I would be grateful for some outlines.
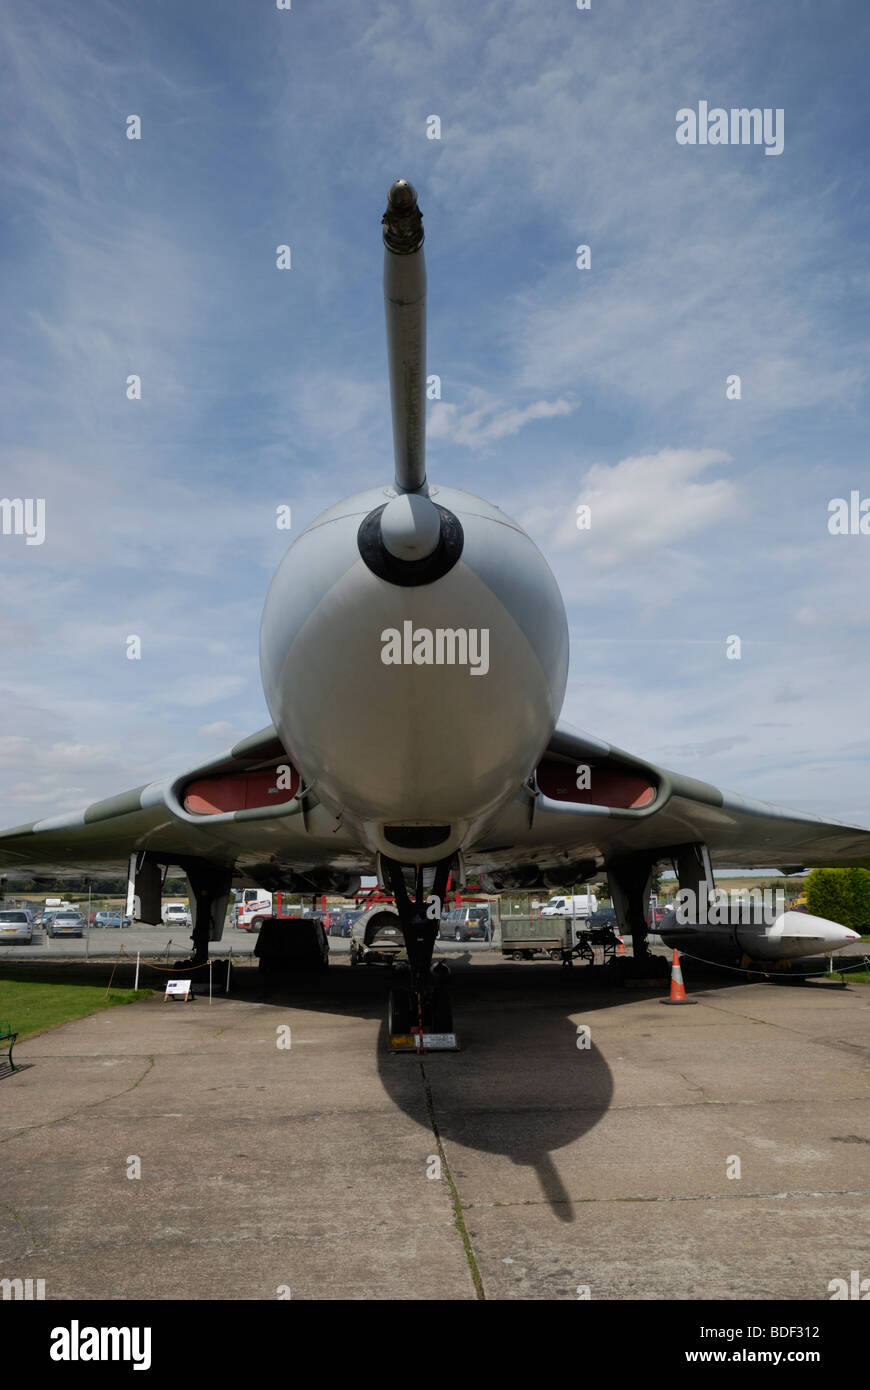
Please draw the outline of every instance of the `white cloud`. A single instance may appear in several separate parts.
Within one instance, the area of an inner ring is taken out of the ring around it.
[[[464,410],[452,402],[434,402],[431,407],[427,428],[427,437],[435,442],[446,442],[464,445],[475,449],[484,448],[498,440],[515,435],[531,422],[570,415],[577,407],[576,403],[561,397],[553,401],[539,400],[521,408],[506,405],[503,401],[489,401],[485,404]]]
[[[595,464],[584,474],[574,500],[555,510],[539,503],[522,519],[539,530],[549,525],[549,547],[582,549],[596,564],[611,566],[630,560],[635,565],[645,554],[677,549],[692,536],[718,523],[725,527],[738,506],[740,490],[731,478],[703,478],[712,468],[729,464],[729,454],[715,449],[665,449],[653,454],[630,456],[613,465]],[[590,528],[577,529],[577,506],[590,507]]]

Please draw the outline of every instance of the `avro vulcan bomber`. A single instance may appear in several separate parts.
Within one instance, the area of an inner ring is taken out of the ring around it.
[[[422,218],[414,188],[402,179],[391,186],[383,222],[384,288],[395,460],[393,475],[329,508],[297,537],[280,563],[266,598],[259,641],[263,690],[273,722],[213,761],[92,805],[0,833],[0,874],[128,873],[142,921],[160,921],[161,880],[170,864],[188,873],[194,905],[192,964],[202,962],[222,932],[231,885],[350,895],[373,868],[396,902],[409,965],[391,994],[391,1032],[413,1027],[449,1032],[451,1013],[445,977],[432,969],[433,949],[448,883],[480,882],[491,890],[566,888],[606,873],[619,922],[642,966],[646,955],[651,877],[659,864],[674,863],[682,887],[709,901],[715,866],[795,870],[816,865],[870,865],[870,832],[753,801],[654,765],[560,721],[570,656],[565,606],[547,562],[524,530],[495,505],[428,477],[425,456],[425,275]],[[764,957],[767,937],[779,958],[832,951],[856,936],[845,928],[804,914],[786,913],[770,924],[746,928],[703,925],[704,933]],[[681,927],[683,945],[694,928]]]

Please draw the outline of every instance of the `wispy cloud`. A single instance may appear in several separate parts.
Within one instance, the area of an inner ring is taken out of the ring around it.
[[[572,504],[553,509],[538,503],[524,518],[527,524],[540,528],[545,521],[550,523],[550,545],[558,548],[583,546],[597,564],[614,565],[626,560],[635,563],[647,552],[684,544],[695,534],[715,524],[726,524],[737,508],[740,491],[731,478],[702,476],[715,467],[721,468],[731,462],[726,452],[714,450],[668,449],[651,454],[628,457],[614,465],[596,464],[585,473]]]
[[[437,402],[432,404],[428,424],[428,437],[437,444],[442,442],[461,445],[476,449],[484,449],[496,442],[519,433],[524,427],[534,422],[567,416],[577,409],[577,404],[563,397],[552,401],[537,400],[522,408],[509,405],[502,401],[491,400],[462,409],[455,403]],[[481,392],[471,392],[472,397],[481,396]]]

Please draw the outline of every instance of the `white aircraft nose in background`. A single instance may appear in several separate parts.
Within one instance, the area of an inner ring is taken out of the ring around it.
[[[803,956],[833,952],[860,940],[860,934],[834,921],[802,912],[786,911],[773,924],[765,944],[784,957]]]

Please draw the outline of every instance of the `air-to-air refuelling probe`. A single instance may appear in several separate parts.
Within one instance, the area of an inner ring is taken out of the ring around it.
[[[751,801],[652,764],[559,722],[570,648],[564,604],[548,564],[527,534],[495,505],[427,478],[425,462],[425,277],[422,218],[412,185],[402,179],[392,185],[383,219],[385,304],[395,459],[394,479],[330,507],[293,542],[274,576],[263,610],[260,645],[263,688],[273,723],[207,764],[63,815],[0,833],[0,874],[116,873],[125,865],[142,921],[159,923],[162,874],[173,864],[188,874],[194,905],[192,965],[203,961],[222,930],[231,885],[353,895],[361,874],[376,869],[383,887],[394,895],[407,950],[406,986],[390,992],[391,1032],[413,1026],[449,1032],[451,1013],[445,980],[430,964],[447,883],[482,882],[489,890],[565,888],[606,872],[619,923],[643,969],[652,874],[658,864],[673,862],[682,888],[706,903],[713,891],[713,866],[796,870],[813,865],[870,865],[870,832]],[[743,929],[699,923],[699,940],[778,959],[836,950],[857,936],[834,922],[786,912],[775,920]],[[682,921],[678,944],[690,947],[694,928]]]

